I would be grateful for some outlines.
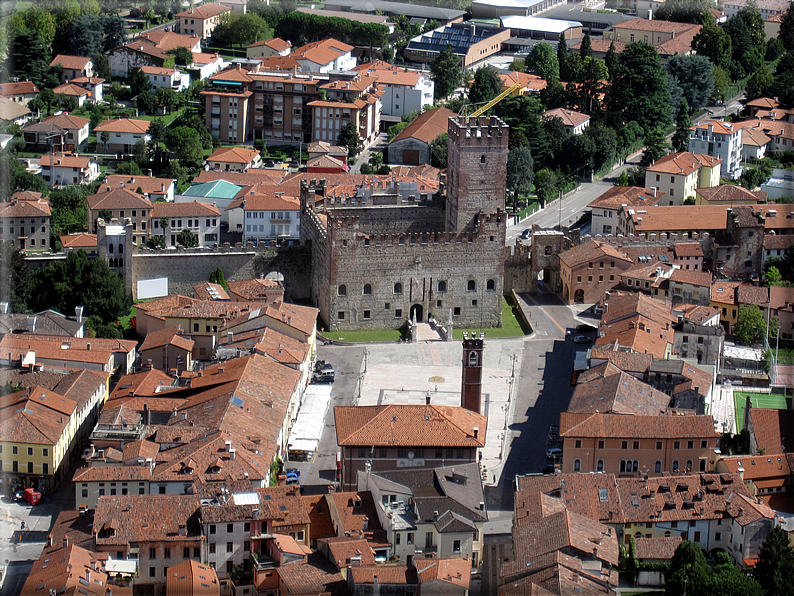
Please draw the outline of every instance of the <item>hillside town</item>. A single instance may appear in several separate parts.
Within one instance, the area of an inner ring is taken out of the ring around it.
[[[794,87],[794,2],[787,0],[458,0],[393,1],[201,0],[18,0],[0,5],[0,510],[0,596],[584,595],[775,596],[794,594]]]

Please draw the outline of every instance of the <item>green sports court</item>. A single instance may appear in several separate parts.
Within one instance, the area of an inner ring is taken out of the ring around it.
[[[791,400],[793,399],[782,394],[775,394],[748,392],[734,391],[734,397],[737,431],[743,429],[746,400],[749,395],[751,402],[751,407],[755,408],[774,409],[791,409]]]

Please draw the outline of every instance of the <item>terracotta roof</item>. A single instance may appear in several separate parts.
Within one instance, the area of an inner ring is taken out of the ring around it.
[[[587,205],[592,208],[592,207],[611,209],[619,209],[624,205],[630,205],[634,206],[641,205],[656,205],[661,197],[666,196],[666,192],[657,192],[657,196],[652,196],[652,190],[639,187],[630,187],[614,186]]]
[[[358,65],[353,69],[360,72],[367,72],[377,77],[378,83],[386,85],[393,85],[410,87],[414,87],[419,81],[424,74],[416,71],[410,71],[381,61],[363,63]]]
[[[89,209],[94,210],[103,210],[140,208],[149,209],[153,208],[150,200],[127,188],[116,188],[109,191],[105,190],[106,187],[100,187],[100,192],[86,197]]]
[[[105,82],[105,79],[97,77],[86,77],[82,76],[71,79],[71,82],[82,85],[85,84],[98,85]]]
[[[155,202],[152,206],[152,218],[169,217],[203,217],[207,216],[212,217],[216,217],[220,216],[220,211],[215,205],[196,201],[189,202]]]
[[[11,199],[17,199],[21,201],[31,201],[35,202],[42,198],[43,194],[33,191],[25,190],[23,191],[18,191],[11,195]]]
[[[31,110],[25,105],[7,97],[0,97],[0,120],[10,121],[32,114]]]
[[[133,481],[149,481],[152,475],[150,467],[146,466],[133,465],[129,466],[117,465],[100,465],[78,469],[74,476],[73,481],[78,482]]]
[[[756,107],[769,109],[778,107],[781,104],[775,99],[767,97],[761,97],[748,101],[745,105],[752,107]]]
[[[68,399],[75,401],[79,409],[90,401],[94,393],[100,390],[104,393],[107,391],[108,381],[111,375],[106,372],[83,369],[66,375],[59,375],[62,379],[54,386],[53,390]]]
[[[597,345],[591,348],[591,359],[605,359],[619,369],[628,372],[645,372],[652,362],[653,356],[649,354],[638,354],[616,350],[614,346]]]
[[[131,542],[147,542],[165,541],[169,542],[196,541],[201,535],[199,520],[200,499],[198,495],[127,495],[123,496],[102,496],[97,502],[94,519],[93,533],[97,546],[127,545]],[[180,526],[186,526],[186,533],[180,535]]]
[[[40,158],[38,164],[43,167],[49,167],[54,159],[54,166],[70,168],[87,168],[92,160],[92,157],[81,156],[77,156],[67,153],[59,154],[61,153],[52,154],[46,153]]]
[[[783,309],[790,310],[794,301],[794,287],[778,286],[773,286],[769,287],[771,307],[774,309]]]
[[[277,37],[269,40],[264,40],[258,41],[247,46],[248,47],[266,46],[271,48],[279,52],[287,49],[292,47],[291,42],[282,39]]]
[[[755,146],[762,147],[771,141],[771,138],[764,133],[751,127],[742,127],[742,145]]]
[[[486,420],[483,416],[460,407],[429,405],[391,405],[387,406],[338,406],[334,408],[338,445],[428,446],[481,447],[485,444]],[[474,435],[474,428],[479,428],[477,438]]]
[[[689,130],[701,130],[708,131],[709,129],[718,134],[733,135],[738,129],[734,124],[721,120],[703,120],[690,127]]]
[[[85,57],[65,55],[58,54],[51,62],[49,66],[62,65],[64,69],[81,70],[85,68],[91,60],[91,57]]]
[[[289,594],[301,595],[320,594],[324,596],[328,594],[345,594],[349,593],[346,580],[322,554],[314,553],[307,556],[305,562],[300,561],[287,564],[278,568],[279,578]]]
[[[767,193],[760,191],[751,191],[735,185],[721,185],[716,187],[702,188],[698,188],[695,192],[701,196],[706,201],[715,201],[728,202],[740,204],[744,203],[749,204],[754,204],[760,201],[766,201]]]
[[[610,244],[596,240],[589,240],[560,254],[560,260],[569,267],[574,267],[600,258],[613,259],[631,263],[631,259],[625,254],[620,252]]]
[[[14,199],[11,201],[0,204],[0,218],[17,217],[51,217],[51,209],[48,201],[41,199],[33,201],[22,201]]]
[[[721,457],[720,461],[727,469],[731,473],[741,473],[745,480],[760,480],[783,476],[788,477],[791,472],[786,454],[774,454],[768,455],[764,455],[752,456],[743,455],[739,456],[729,456]]]
[[[794,435],[792,431],[794,427],[794,410],[779,410],[759,408],[750,408],[749,417],[749,422],[752,426],[752,432],[758,450],[764,449],[766,453],[780,453],[794,450]]]
[[[463,589],[469,589],[471,573],[471,567],[469,563],[466,559],[458,558],[449,559],[425,558],[418,558],[413,561],[418,574],[419,583],[423,584],[436,581]]]
[[[635,540],[636,551],[636,555],[639,560],[671,560],[677,548],[683,540],[681,536],[672,536],[668,537],[644,538]]]
[[[329,508],[326,502],[325,495],[301,496],[303,503],[307,510],[310,519],[311,529],[311,536],[313,540],[337,536],[331,517]]]
[[[94,131],[102,132],[106,131],[110,132],[129,133],[139,133],[143,134],[147,133],[150,125],[149,121],[138,120],[127,118],[117,118],[104,121],[95,128]]]
[[[220,585],[215,570],[196,561],[188,560],[167,568],[166,592],[167,596],[220,596]]]
[[[673,246],[673,248],[676,258],[690,256],[699,257],[703,257],[704,255],[701,245],[697,242],[676,242]]]
[[[720,436],[715,430],[712,415],[693,415],[677,416],[673,415],[653,416],[593,413],[575,413],[563,412],[560,416],[559,432],[561,437],[582,437],[589,438],[618,437],[643,438],[707,438]]]
[[[282,303],[268,305],[260,309],[259,317],[268,318],[281,323],[298,330],[309,337],[314,331],[316,324],[318,309],[311,307],[282,302]],[[225,324],[223,328],[224,331],[234,331],[235,326],[251,319],[250,317],[238,317],[238,318]],[[267,326],[267,321],[263,319],[263,326]],[[241,303],[244,304],[256,305],[258,303]],[[254,309],[259,307],[252,306]]]
[[[54,392],[40,387],[34,387],[26,391],[13,393],[0,399],[0,439],[4,441],[49,445],[55,445],[70,424],[72,415],[77,406],[76,402]]]
[[[253,79],[248,75],[248,71],[246,69],[233,66],[230,66],[216,73],[209,78],[210,81],[251,82]],[[214,91],[207,91],[202,93],[204,93],[217,95],[218,93]]]
[[[511,71],[506,73],[502,72],[497,73],[502,81],[503,89],[507,89],[518,83],[522,84],[524,90],[528,90],[538,92],[546,88],[548,82],[536,75],[532,74],[515,71]]]
[[[85,596],[105,596],[108,589],[108,575],[102,571],[103,566],[98,555],[77,545],[71,544],[65,547],[61,541],[56,547],[49,550],[34,562],[20,594],[27,596],[35,596],[44,590],[71,595],[81,594]],[[129,594],[124,596],[131,596],[131,588]]]
[[[712,273],[705,271],[700,271],[680,269],[675,269],[670,277],[671,281],[710,288],[712,280]]]
[[[187,351],[192,351],[195,342],[181,333],[175,327],[168,327],[161,330],[148,333],[139,349],[140,352],[169,345],[172,345]]]
[[[679,206],[665,206],[645,207],[640,210],[632,208],[624,209],[627,218],[631,220],[636,232],[657,232],[698,231],[720,231],[726,229],[728,213],[724,205],[690,205],[683,209]]]
[[[776,514],[769,506],[757,502],[752,498],[747,495],[741,494],[732,494],[726,501],[726,512],[741,526],[745,526],[763,519],[775,520]]]
[[[333,39],[326,39],[326,40],[310,43],[293,50],[293,56],[298,59],[305,59],[319,65],[325,65],[331,62],[341,55],[352,51],[354,47]]]
[[[323,540],[328,544],[329,558],[336,566],[340,570],[351,564],[351,560],[356,559],[360,559],[360,565],[368,566],[376,564],[375,556],[373,550],[367,541],[363,539],[354,539],[346,537],[329,539]],[[312,525],[312,535],[314,530]]]
[[[194,298],[198,300],[217,300],[228,301],[230,298],[225,289],[219,284],[207,282],[203,282],[193,287],[194,293]]]
[[[738,304],[753,304],[761,306],[766,306],[769,301],[769,288],[762,286],[757,286],[745,283],[742,283],[736,288]]]
[[[97,248],[97,238],[96,234],[77,233],[59,237],[59,239],[63,248]]]
[[[347,156],[349,150],[345,147],[334,145],[326,141],[317,141],[309,144],[306,151],[310,154],[315,153],[322,153],[336,155],[342,155]]]
[[[334,168],[346,171],[346,166],[342,161],[328,155],[320,155],[308,160],[307,164],[307,168]]]
[[[687,175],[703,166],[713,167],[721,163],[724,160],[704,154],[698,154],[687,152],[678,152],[676,153],[671,153],[661,158],[648,167],[646,171],[683,175]],[[663,22],[661,21],[648,21],[651,22]]]
[[[589,413],[599,412],[604,413],[636,414],[650,416],[656,416],[662,414],[666,411],[670,401],[670,396],[649,386],[628,373],[617,370],[617,373],[576,386],[568,408],[568,412]]]
[[[174,15],[176,17],[194,17],[198,19],[206,19],[232,10],[231,8],[215,3],[207,3],[192,8],[186,11],[181,12]]]
[[[408,138],[416,139],[429,144],[440,135],[448,131],[449,118],[456,115],[451,110],[442,107],[425,111],[416,118],[404,129],[395,138],[392,143]]]
[[[121,188],[123,183],[125,188],[135,191],[140,188],[144,194],[155,194],[166,193],[175,181],[174,179],[162,178],[156,178],[151,176],[133,175],[120,175],[115,174],[106,176],[100,188],[106,188],[109,186],[113,188]]]
[[[146,74],[169,76],[173,76],[176,72],[174,68],[168,68],[148,65],[140,66],[140,70]]]
[[[390,585],[413,585],[418,584],[418,580],[416,568],[412,566],[397,565],[381,566],[371,565],[369,566],[355,566],[350,568],[348,572],[352,577],[352,581],[353,585],[372,584],[376,583]]]
[[[255,160],[259,154],[259,151],[242,147],[233,147],[229,148],[217,148],[205,161],[209,162],[214,161],[227,163],[238,163],[247,164]]]
[[[28,94],[39,93],[38,89],[32,81],[20,81],[22,82],[0,83],[0,96],[11,96]]]
[[[230,183],[243,186],[261,183],[269,183],[276,184],[284,178],[284,172],[275,170],[263,169],[250,169],[245,172],[241,172],[201,171],[197,177],[193,180],[194,183],[203,182],[209,182],[217,180],[224,180]]]
[[[56,94],[61,94],[80,97],[89,95],[89,91],[77,85],[70,83],[66,83],[54,88],[53,91]]]
[[[0,354],[4,359],[19,360],[31,351],[35,352],[36,358],[57,360],[66,363],[91,363],[105,366],[112,362],[113,358],[111,350],[104,349],[97,347],[91,350],[75,347],[68,349],[62,349],[61,344],[47,341],[40,341],[38,337],[27,335],[16,335],[6,334],[0,341]],[[58,337],[59,342],[65,338]]]
[[[255,278],[236,282],[228,282],[227,286],[230,292],[250,301],[255,301],[264,300],[267,295],[275,291],[283,291],[283,286],[277,281],[260,278]]]
[[[88,119],[73,115],[64,113],[64,114],[55,115],[45,119],[41,122],[51,124],[67,130],[77,130],[81,129],[86,125],[90,123],[90,120]]]
[[[565,126],[576,126],[590,120],[590,115],[563,108],[556,108],[545,112],[544,116],[548,118],[559,118]]]

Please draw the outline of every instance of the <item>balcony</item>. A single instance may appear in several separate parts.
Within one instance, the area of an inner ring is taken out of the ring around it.
[[[274,559],[262,553],[252,553],[251,560],[252,568],[257,571],[262,571],[276,568],[277,564]]]
[[[426,546],[423,548],[416,547],[416,552],[419,552],[426,555],[429,554],[437,554],[438,550],[438,546]]]

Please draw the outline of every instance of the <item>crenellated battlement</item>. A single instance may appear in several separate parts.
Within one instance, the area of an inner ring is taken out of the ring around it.
[[[507,144],[509,127],[499,118],[495,116],[473,118],[462,116],[451,116],[449,123],[448,133],[450,140],[454,139],[461,147],[482,145]]]

